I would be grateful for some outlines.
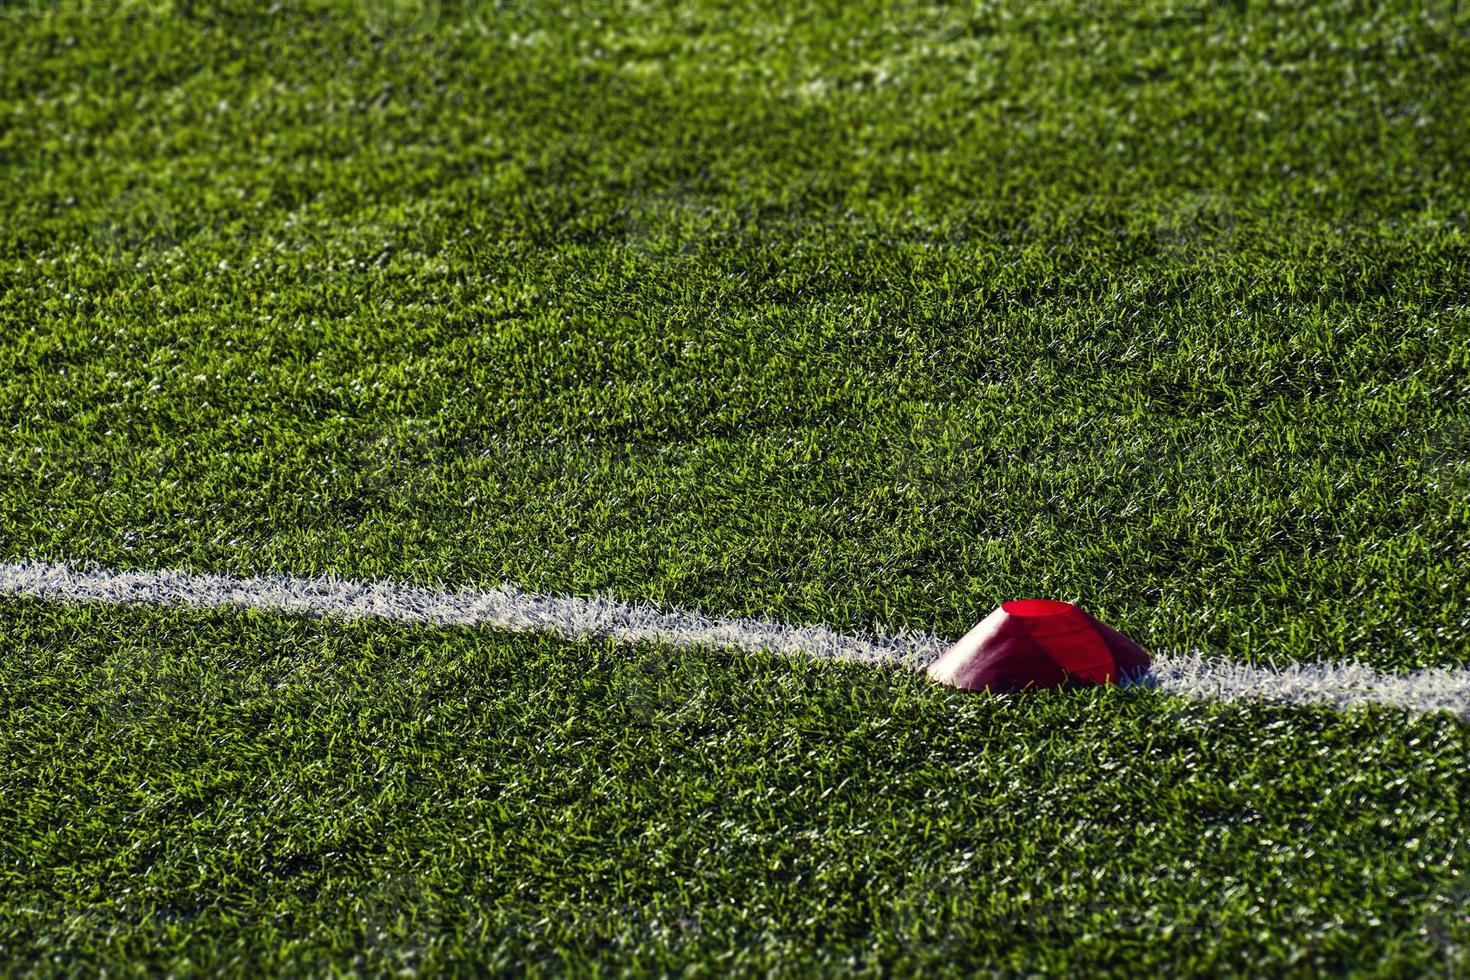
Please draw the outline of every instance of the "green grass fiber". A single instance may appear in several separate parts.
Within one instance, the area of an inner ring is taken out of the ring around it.
[[[910,627],[956,636],[1003,598],[1072,598],[1150,647],[1258,661],[1356,660],[1387,669],[1470,664],[1470,243],[1470,34],[1458,4],[1094,3],[724,5],[587,2],[407,6],[25,1],[0,7],[0,558],[245,573],[339,574],[591,594],[860,629]],[[13,967],[379,973],[406,966],[631,972],[997,971],[1450,973],[1466,970],[1467,728],[1448,719],[1185,702],[1144,691],[989,699],[940,690],[913,676],[708,652],[685,653],[230,612],[76,609],[0,601],[0,953]]]
[[[978,697],[938,687],[913,674],[763,657],[704,654],[241,613],[81,608],[5,599],[0,674],[0,795],[0,954],[51,969],[107,965],[151,972],[525,969],[659,973],[955,972],[1284,973],[1313,970],[1430,974],[1467,966],[1465,801],[1470,798],[1470,727],[1443,716],[1408,722],[1399,714],[1200,704],[1141,691]]]

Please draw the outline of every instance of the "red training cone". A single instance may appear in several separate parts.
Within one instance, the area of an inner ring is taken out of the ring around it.
[[[984,619],[928,668],[929,678],[961,689],[1003,692],[1027,689],[1102,685],[1140,674],[1150,666],[1150,654],[1130,639],[1092,617],[1076,604],[1046,599],[1025,599],[1007,602]]]

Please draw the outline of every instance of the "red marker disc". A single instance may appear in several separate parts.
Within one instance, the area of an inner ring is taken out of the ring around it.
[[[1103,685],[1141,674],[1150,666],[1149,653],[1131,640],[1097,620],[1075,604],[1045,599],[1025,599],[1007,602],[990,614],[929,667],[929,678],[958,688],[1002,692],[1028,689]]]

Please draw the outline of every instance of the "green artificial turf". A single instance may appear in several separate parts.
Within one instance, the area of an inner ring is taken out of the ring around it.
[[[1391,669],[1470,664],[1470,131],[1470,23],[1455,2],[1291,5],[1203,2],[737,5],[600,0],[395,4],[0,1],[0,559],[523,586],[861,629],[911,627],[956,636],[1001,600],[1034,594],[1075,600],[1155,650],[1273,661],[1355,660]],[[1147,692],[995,700],[931,690],[912,677],[700,653],[652,688],[681,690],[673,723],[645,677],[648,651],[243,615],[81,610],[1,602],[0,952],[88,967],[363,970],[456,963],[645,970],[902,970],[922,959],[998,969],[1463,971],[1466,729],[1445,718],[1183,703]]]
[[[115,964],[152,972],[521,968],[717,974],[911,971],[1280,973],[1330,970],[1443,976],[1465,968],[1470,728],[1445,716],[1407,721],[1398,713],[1201,705],[1143,691],[979,698],[937,687],[912,674],[765,657],[702,654],[246,613],[73,608],[15,599],[2,601],[0,788],[0,956],[50,969]]]
[[[959,633],[998,600],[1030,593],[1078,599],[1161,650],[1200,647],[1242,658],[1353,658],[1397,666],[1463,663],[1470,518],[1466,219],[1470,38],[1417,3],[1389,9],[1177,6],[986,8],[937,39],[905,34],[902,8],[793,13],[610,5],[597,11],[535,5],[441,10],[434,25],[374,35],[368,11],[241,5],[165,17],[131,5],[108,17],[6,10],[0,282],[0,553],[134,566],[384,575],[620,595],[855,627],[878,623]]]

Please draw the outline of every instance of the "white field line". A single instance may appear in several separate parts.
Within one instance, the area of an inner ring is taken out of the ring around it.
[[[280,612],[346,618],[377,618],[401,623],[490,628],[513,632],[548,632],[570,638],[603,637],[622,643],[655,642],[679,648],[724,648],[921,669],[947,649],[948,641],[927,633],[890,632],[858,637],[819,626],[795,626],[768,619],[708,617],[696,611],[672,611],[612,599],[537,595],[506,586],[489,591],[443,590],[386,582],[362,583],[343,579],[281,576],[242,578],[182,571],[117,571],[76,568],[61,562],[0,563],[0,593],[68,603],[143,604],[205,608],[233,606]],[[1255,666],[1209,659],[1197,654],[1155,656],[1150,674],[1131,682],[1173,694],[1224,700],[1262,700],[1343,708],[1364,703],[1392,705],[1417,713],[1447,711],[1470,720],[1470,669],[1432,669],[1386,674],[1352,662]]]

